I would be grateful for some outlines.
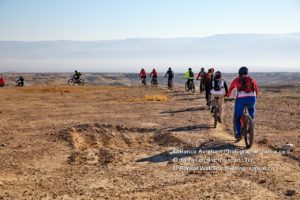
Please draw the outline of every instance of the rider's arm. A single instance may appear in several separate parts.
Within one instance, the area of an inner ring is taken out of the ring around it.
[[[227,84],[225,80],[222,81],[224,81],[225,95],[229,94],[228,93],[228,88]]]
[[[234,79],[230,85],[229,90],[227,94],[228,99],[229,98],[231,94],[233,89],[236,87],[236,83],[238,80],[239,79]]]
[[[196,80],[199,80],[200,75],[201,77],[201,72],[200,72],[197,77]]]
[[[258,95],[258,90],[259,92],[258,86],[256,80],[253,80],[254,88],[256,95],[257,97]]]

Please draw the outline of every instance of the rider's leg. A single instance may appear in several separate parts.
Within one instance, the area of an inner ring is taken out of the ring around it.
[[[208,106],[209,104],[209,98],[210,90],[206,89],[206,100]]]
[[[240,120],[239,120],[240,118],[243,114],[243,110],[244,106],[245,98],[237,98],[236,100],[234,112],[235,117],[234,121],[237,134],[236,136],[239,137],[241,136],[241,131]]]
[[[212,103],[211,101],[212,105],[211,111],[213,114],[214,110],[213,111],[214,107],[215,105],[216,107],[217,102],[217,98],[216,100],[217,95],[211,94]]]
[[[222,118],[222,112],[223,108],[222,110],[224,100],[224,96],[222,95],[218,95],[219,98],[217,100],[219,111],[219,115],[220,121]]]
[[[248,99],[248,109],[249,115],[250,115],[252,119],[254,119],[255,113],[256,99],[256,97],[250,97],[246,98]]]

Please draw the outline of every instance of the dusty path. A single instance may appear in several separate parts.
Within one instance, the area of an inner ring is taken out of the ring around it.
[[[197,95],[187,94],[179,89],[172,93],[162,89],[154,90],[135,87],[39,87],[35,86],[21,89],[9,88],[0,91],[6,97],[1,99],[0,146],[0,197],[4,199],[299,199],[300,185],[299,160],[279,154],[260,153],[264,150],[271,150],[268,146],[255,143],[252,149],[261,152],[257,154],[250,152],[246,155],[240,155],[244,150],[243,142],[235,144],[229,129],[231,121],[230,115],[231,105],[226,103],[224,123],[214,130],[212,117],[206,107],[204,98]],[[254,167],[269,167],[267,171],[245,170]],[[214,150],[220,153],[199,153],[199,150]],[[189,153],[178,153],[177,150],[185,150]]]

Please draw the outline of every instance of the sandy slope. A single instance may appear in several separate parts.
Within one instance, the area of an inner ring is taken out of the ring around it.
[[[25,88],[1,88],[0,93],[2,97],[0,101],[0,128],[0,198],[9,199],[286,199],[300,199],[299,130],[299,103],[283,95],[298,98],[298,91],[267,92],[260,100],[256,122],[256,142],[252,150],[260,151],[273,149],[287,140],[292,141],[297,147],[293,153],[286,156],[279,154],[255,154],[251,151],[247,156],[231,153],[207,154],[180,154],[172,151],[181,150],[197,151],[202,150],[227,150],[243,152],[244,148],[243,142],[235,144],[231,132],[231,103],[226,104],[224,124],[212,129],[212,118],[206,107],[203,96],[187,94],[179,88],[172,93],[162,89],[147,89],[136,87],[66,87],[33,86]],[[272,171],[247,171],[228,170],[234,167],[271,167]],[[226,170],[211,171],[191,170],[185,169],[199,166],[213,166],[223,169],[227,166]],[[224,163],[224,159],[230,160],[250,158],[252,162]],[[207,159],[211,162],[187,162],[191,159]],[[257,143],[264,138],[268,139],[267,145]],[[276,104],[276,108],[268,109],[271,104]],[[181,166],[186,170],[177,170]]]

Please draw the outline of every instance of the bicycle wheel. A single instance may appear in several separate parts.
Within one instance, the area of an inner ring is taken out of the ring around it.
[[[214,128],[218,127],[217,126],[218,121],[218,117],[219,111],[217,106],[215,106],[214,109],[214,115],[213,113],[214,119]]]
[[[195,93],[195,86],[193,82],[192,81],[190,85],[191,87],[191,92],[194,93]]]
[[[187,83],[185,83],[185,89],[188,93],[189,91],[189,87]]]
[[[68,85],[74,85],[74,79],[69,79],[68,81]]]
[[[84,84],[84,80],[80,79],[78,81],[78,85],[81,86],[85,85]]]
[[[254,136],[254,131],[253,122],[252,118],[248,115],[245,116],[245,121],[243,127],[243,131],[244,137],[246,148],[251,148],[253,144]]]
[[[171,92],[173,89],[173,84],[171,80],[169,80],[168,83],[168,88]]]
[[[211,109],[212,102],[211,98],[211,94],[208,94],[208,108]]]
[[[233,129],[234,135],[238,135],[237,134],[235,123],[235,114],[233,114]]]
[[[154,87],[155,85],[155,83],[152,79],[151,81],[151,87]]]

